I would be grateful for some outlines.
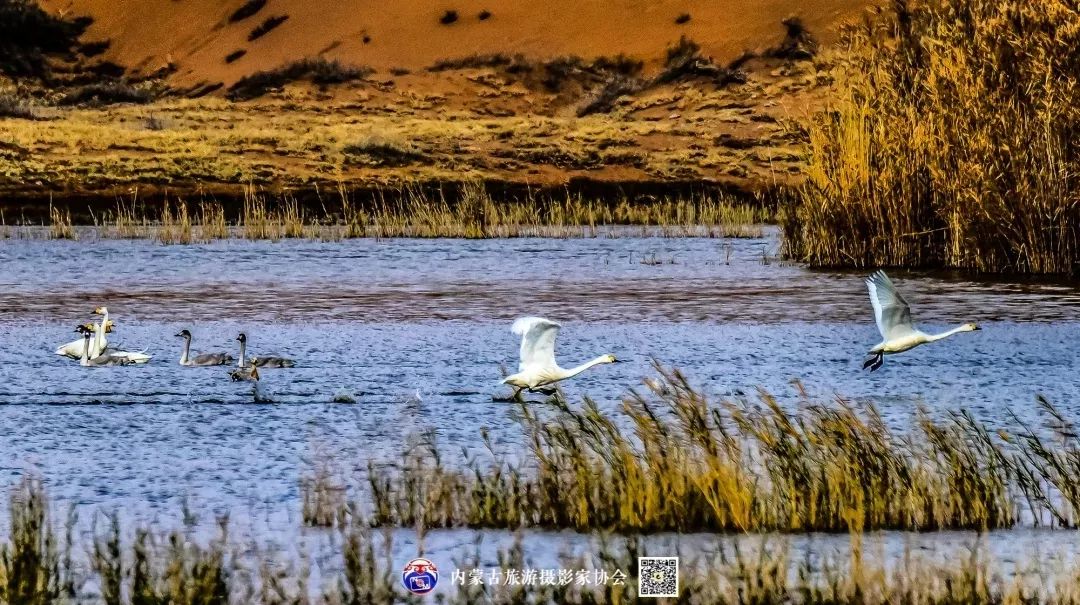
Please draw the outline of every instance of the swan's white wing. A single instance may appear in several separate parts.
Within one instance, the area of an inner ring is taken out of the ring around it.
[[[522,336],[519,370],[523,371],[525,367],[551,367],[555,365],[554,354],[555,341],[561,325],[543,318],[535,317],[524,317],[515,321],[511,329],[513,333]]]
[[[885,340],[889,340],[907,335],[914,331],[912,323],[909,304],[897,290],[889,277],[882,271],[877,271],[866,279],[867,285],[875,315],[875,319],[880,333]]]
[[[108,350],[105,354],[115,357],[125,359],[130,362],[136,364],[143,364],[148,362],[152,357],[144,352],[131,352],[119,350]]]
[[[56,354],[72,358],[79,359],[81,358],[84,346],[84,342],[82,338],[72,341],[58,348],[55,352]]]

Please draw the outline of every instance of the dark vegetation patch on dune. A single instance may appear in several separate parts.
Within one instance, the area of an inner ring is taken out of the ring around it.
[[[363,66],[353,66],[320,58],[308,58],[286,64],[276,69],[258,72],[240,79],[228,89],[228,98],[232,100],[251,100],[269,92],[279,90],[288,83],[305,80],[319,86],[323,86],[361,80],[373,73],[373,69]]]
[[[229,20],[230,23],[234,23],[248,18],[256,14],[267,4],[267,0],[250,0],[243,5],[230,15]]]
[[[442,15],[439,20],[440,23],[444,25],[449,25],[454,23],[458,21],[459,17],[457,10],[446,10]]]
[[[152,101],[156,96],[153,90],[145,87],[137,87],[122,81],[106,81],[108,82],[93,83],[73,89],[58,102],[62,105],[101,105],[117,103],[146,103]]]
[[[31,120],[36,119],[36,115],[27,103],[25,99],[13,94],[0,94],[0,118],[18,118]]]
[[[248,41],[253,41],[258,39],[275,29],[289,19],[289,15],[278,15],[269,17],[252,30],[247,37]]]
[[[342,150],[348,163],[380,167],[399,167],[426,161],[425,155],[409,146],[392,141],[374,138],[345,146]]]
[[[90,24],[92,20],[84,17],[73,20],[64,20],[44,12],[37,4],[28,0],[0,0],[0,74],[16,77],[31,77],[45,80],[51,77],[52,71],[48,55],[73,55],[79,43],[79,38]]]

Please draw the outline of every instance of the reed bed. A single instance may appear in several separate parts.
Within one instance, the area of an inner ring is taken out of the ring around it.
[[[77,239],[77,234],[72,224],[72,218],[69,210],[62,210],[50,205],[50,224],[49,237],[52,239],[64,239],[73,240]]]
[[[658,378],[647,380],[645,391],[629,393],[619,414],[606,414],[590,399],[577,409],[555,401],[552,406],[520,405],[516,414],[529,443],[528,453],[509,461],[494,455],[451,467],[440,462],[447,459],[430,440],[405,452],[399,465],[369,467],[370,516],[379,525],[506,528],[536,527],[622,532],[858,532],[876,530],[998,529],[1026,525],[1075,528],[1080,504],[1080,440],[1070,428],[1048,437],[1031,428],[1012,433],[990,430],[962,410],[936,420],[921,412],[917,425],[902,433],[888,427],[871,403],[802,401],[797,412],[784,409],[771,394],[760,392],[757,398],[709,402],[680,372],[657,366]],[[1039,400],[1047,414],[1067,426],[1051,403]]]
[[[816,266],[881,267],[945,267],[990,272],[1076,275],[1080,268],[1080,160],[1080,56],[1060,50],[1080,45],[1080,12],[1055,0],[914,0],[886,3],[876,16],[849,30],[832,69],[837,91],[831,107],[809,120],[808,180],[799,201],[783,220],[788,254]]]
[[[292,196],[270,197],[249,188],[234,221],[229,221],[223,204],[203,200],[195,213],[184,200],[167,200],[150,206],[134,197],[130,202],[118,202],[115,210],[106,215],[97,234],[103,238],[151,239],[168,244],[184,244],[236,237],[254,240],[317,239],[332,241],[351,238],[414,238],[601,237],[634,236],[763,238],[763,225],[773,217],[764,204],[740,202],[723,196],[699,196],[645,200],[591,200],[575,194],[553,199],[532,194],[521,200],[496,201],[480,183],[465,183],[454,198],[415,187],[381,191],[369,199],[357,200],[344,190],[317,214]],[[69,214],[53,211],[52,232],[74,234]]]
[[[231,539],[227,517],[218,520],[217,536],[203,543],[193,538],[190,524],[173,532],[157,532],[139,527],[127,532],[116,515],[105,516],[90,538],[76,538],[70,514],[63,537],[57,533],[50,517],[48,500],[39,480],[25,479],[13,489],[10,507],[11,526],[0,547],[0,603],[41,605],[66,603],[207,605],[308,603],[334,605],[419,603],[427,601],[405,593],[399,581],[403,560],[395,560],[393,534],[373,530],[358,518],[345,525],[323,530],[332,534],[330,559],[320,559],[319,585],[313,586],[310,563],[303,554],[290,561],[281,552],[267,552]],[[909,548],[902,556],[877,560],[864,554],[863,536],[852,534],[850,550],[812,566],[806,558],[799,562],[787,543],[743,537],[710,553],[682,553],[678,597],[667,602],[693,604],[884,604],[1027,603],[1080,604],[1075,563],[1047,567],[1037,559],[1022,568],[1032,572],[1024,576],[1006,576],[977,546],[970,555],[943,562],[923,560]],[[624,573],[624,579],[598,584],[564,583],[472,584],[454,580],[454,569],[530,569],[522,535],[509,546],[499,549],[494,562],[477,551],[456,556],[453,561],[438,561],[441,574],[435,601],[448,604],[562,604],[581,605],[655,603],[655,599],[638,597],[637,557],[650,555],[641,538],[601,539],[595,554],[560,557],[562,569]],[[424,530],[416,534],[423,549]]]

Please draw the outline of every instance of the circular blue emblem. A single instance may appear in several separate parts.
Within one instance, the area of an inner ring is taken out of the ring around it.
[[[418,558],[410,561],[405,567],[402,573],[402,583],[405,589],[414,594],[422,595],[431,592],[435,587],[438,581],[438,571],[435,565],[431,561],[422,558]]]

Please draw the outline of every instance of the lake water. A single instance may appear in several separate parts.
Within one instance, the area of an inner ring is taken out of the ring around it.
[[[737,395],[762,386],[788,402],[796,400],[796,378],[814,395],[872,399],[896,427],[907,427],[918,405],[939,411],[966,407],[993,427],[1011,427],[1010,411],[1037,427],[1047,421],[1033,404],[1040,393],[1080,421],[1080,383],[1073,374],[1080,345],[1080,287],[1063,283],[975,281],[941,275],[893,274],[921,327],[929,331],[975,320],[985,329],[891,358],[874,374],[860,370],[866,350],[879,341],[861,273],[813,272],[776,262],[777,235],[757,240],[631,238],[487,240],[222,241],[206,245],[164,246],[146,241],[0,240],[0,485],[9,484],[29,469],[45,477],[53,500],[89,510],[114,510],[142,519],[177,518],[184,499],[202,513],[231,511],[266,537],[296,531],[300,475],[324,454],[354,473],[372,459],[394,460],[410,435],[432,427],[448,455],[479,446],[480,428],[487,427],[498,446],[511,450],[520,436],[507,404],[492,400],[503,368],[514,370],[519,342],[508,327],[520,315],[542,315],[564,323],[556,354],[566,367],[608,352],[629,363],[594,368],[564,386],[569,402],[590,394],[605,409],[616,411],[621,395],[651,374],[650,359],[682,368],[695,383],[714,395]],[[110,340],[155,356],[146,367],[86,368],[52,353],[98,305],[107,305],[117,328]],[[250,354],[292,356],[297,368],[264,371],[260,391],[276,404],[255,405],[251,385],[230,382],[225,368],[186,368],[178,365],[183,327],[194,332],[193,350],[237,352],[236,333],[248,333]],[[332,403],[342,390],[354,395],[356,404]]]

